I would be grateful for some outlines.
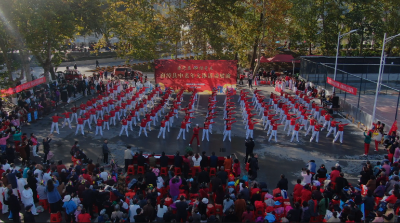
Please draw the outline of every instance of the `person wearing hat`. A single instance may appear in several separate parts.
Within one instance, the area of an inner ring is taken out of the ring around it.
[[[197,207],[200,214],[200,215],[204,215],[207,214],[207,206],[209,202],[209,200],[208,199],[204,197],[199,203]]]
[[[66,220],[67,222],[71,222],[71,218],[72,220],[74,217],[74,213],[77,208],[77,207],[76,203],[72,200],[70,195],[66,195],[63,200],[64,204],[63,203],[63,208],[65,208],[66,214]]]
[[[20,192],[21,194],[21,200],[25,207],[27,207],[31,205],[32,213],[34,215],[38,215],[38,213],[36,211],[36,207],[34,205],[33,193],[31,188],[30,188],[28,184],[27,183],[24,187],[24,190]]]
[[[339,171],[340,173],[342,169],[341,168],[339,163],[336,163],[335,165],[335,169]]]

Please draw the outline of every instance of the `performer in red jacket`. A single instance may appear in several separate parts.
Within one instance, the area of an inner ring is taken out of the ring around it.
[[[162,135],[161,134],[163,135],[163,139],[165,139],[165,128],[167,123],[165,122],[167,122],[164,117],[161,122],[160,130],[157,138],[158,138]]]
[[[292,136],[290,141],[291,143],[296,135],[296,139],[298,143],[299,142],[298,137],[298,131],[299,131],[301,126],[305,126],[304,125],[300,125],[300,123],[297,123],[294,128]]]
[[[71,126],[71,120],[70,118],[71,112],[64,111],[66,112],[62,113],[63,116],[64,114],[65,118],[63,122],[62,128],[64,127],[67,122],[68,122],[69,128],[72,129]]]
[[[343,143],[343,134],[344,126],[349,125],[347,124],[342,124],[340,120],[338,127],[338,131],[333,141],[333,144],[339,137],[340,135],[340,143]]]
[[[200,128],[201,129],[197,123],[194,129],[193,127],[193,134],[189,144],[190,147],[192,143],[194,138],[196,138],[196,139],[198,146],[199,147],[200,147],[199,132]]]
[[[186,140],[185,137],[185,133],[186,125],[191,122],[185,122],[184,119],[181,123],[181,127],[178,135],[177,140],[179,139],[181,134],[183,133],[183,139]]]
[[[79,115],[79,118],[77,120],[78,122],[75,134],[76,136],[79,130],[80,128],[81,130],[82,135],[84,135],[83,125],[84,121],[84,120],[81,115],[80,117]]]
[[[277,136],[276,138],[277,134],[277,127],[281,125],[283,124],[281,124],[273,123],[272,126],[272,132],[270,136],[268,141],[270,141],[273,135],[275,138],[275,142],[277,142]]]
[[[148,120],[144,118],[145,119],[142,119],[140,126],[139,135],[139,137],[143,129],[145,135],[147,136],[145,137],[149,137],[147,135],[146,128],[147,122],[149,122],[152,120]]]
[[[202,141],[204,141],[205,136],[207,139],[208,142],[209,140],[209,133],[208,135],[209,131],[209,125],[213,123],[216,123],[214,122],[210,123],[210,121],[206,121],[205,123],[204,121],[204,127],[202,128],[203,130]]]
[[[52,119],[51,131],[50,134],[52,134],[54,130],[54,127],[59,135],[58,120],[63,117],[59,116],[58,115],[56,112],[55,115],[51,117]]]
[[[227,121],[226,125],[226,129],[224,134],[223,141],[225,141],[226,136],[229,136],[229,141],[231,141],[231,130],[232,124],[236,122],[237,121]]]

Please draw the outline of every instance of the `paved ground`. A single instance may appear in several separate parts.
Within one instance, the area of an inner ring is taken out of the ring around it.
[[[266,134],[259,123],[253,132],[256,143],[255,152],[259,154],[259,160],[260,168],[258,181],[266,181],[270,188],[274,188],[279,179],[280,174],[285,174],[291,183],[289,190],[291,191],[296,180],[300,175],[301,168],[305,166],[309,160],[314,159],[318,166],[324,164],[329,168],[337,163],[341,165],[351,183],[356,183],[357,175],[366,159],[359,156],[363,151],[363,139],[362,132],[352,125],[345,127],[344,144],[332,143],[333,136],[326,138],[324,134],[321,134],[319,143],[309,143],[310,135],[304,138],[304,131],[300,132],[300,143],[289,143],[290,137],[286,136],[281,127],[278,131],[278,142],[268,142]],[[111,127],[109,131],[104,131],[103,136],[95,136],[93,132],[86,129],[85,136],[79,135],[75,137],[75,123],[72,130],[67,127],[62,128],[59,135],[55,133],[50,149],[56,154],[54,160],[61,160],[69,165],[71,161],[69,151],[74,141],[78,141],[88,157],[96,161],[101,155],[101,146],[104,139],[108,139],[113,156],[119,165],[123,165],[123,151],[127,145],[131,145],[135,150],[141,150],[147,153],[153,152],[158,153],[164,151],[168,154],[173,154],[177,151],[183,153],[188,145],[192,132],[186,133],[186,140],[181,139],[176,140],[179,129],[179,125],[184,113],[179,113],[179,119],[174,124],[170,132],[166,134],[166,139],[157,139],[159,125],[152,126],[147,139],[144,135],[138,136],[139,127],[134,127],[134,131],[129,131],[129,137],[118,135],[121,129],[120,124]],[[232,142],[227,141],[222,142],[223,123],[222,118],[223,95],[218,95],[216,124],[213,128],[213,133],[210,138],[210,142],[203,141],[200,148],[194,143],[193,148],[195,152],[205,151],[209,154],[214,151],[218,157],[232,154],[236,154],[242,162],[245,153],[244,138],[245,133],[244,124],[240,121],[233,125],[232,132]],[[50,117],[46,117],[25,127],[22,131],[29,134],[33,131],[41,139],[49,134],[51,122]],[[196,105],[196,111],[193,123],[203,123],[208,95],[200,95],[199,100]],[[381,159],[385,151],[381,151],[367,158],[374,161]],[[273,87],[259,87],[267,96]],[[48,220],[48,214],[42,213],[37,219],[43,221]],[[189,95],[185,95],[183,105],[187,104]],[[240,116],[235,114],[236,118],[240,120]],[[239,112],[239,104],[235,110]],[[39,155],[43,154],[41,147]],[[58,112],[64,111],[59,107]],[[40,162],[39,158],[34,161]],[[348,121],[343,119],[343,123]],[[236,95],[235,102],[238,99]],[[86,101],[86,98],[81,100]]]
[[[345,127],[344,144],[332,143],[333,135],[326,139],[325,134],[321,134],[319,143],[309,143],[310,135],[304,138],[304,130],[300,132],[300,143],[289,143],[290,137],[283,132],[283,127],[279,127],[278,134],[278,142],[268,142],[266,134],[261,125],[257,124],[254,133],[256,145],[255,152],[259,154],[259,162],[260,168],[258,180],[266,182],[270,188],[274,188],[279,179],[280,174],[285,174],[290,182],[289,191],[291,192],[297,178],[300,178],[300,172],[310,159],[315,160],[317,165],[325,164],[329,169],[337,163],[341,165],[344,172],[352,184],[357,183],[357,176],[363,164],[368,159],[374,163],[382,158],[385,151],[381,151],[366,158],[358,156],[363,153],[363,139],[362,132],[355,126],[351,124]],[[184,153],[192,134],[192,129],[186,135],[186,140],[181,139],[176,140],[183,114],[180,113],[170,132],[166,134],[166,139],[157,139],[159,124],[152,126],[147,139],[144,135],[138,136],[139,127],[134,127],[133,131],[129,131],[129,137],[124,136],[118,137],[121,128],[120,124],[103,132],[104,136],[95,136],[93,132],[85,128],[85,136],[75,136],[75,122],[72,130],[67,127],[60,129],[60,134],[55,134],[50,148],[55,154],[54,160],[62,160],[67,164],[71,164],[69,151],[74,141],[78,141],[81,147],[89,157],[95,161],[101,157],[101,146],[104,139],[108,139],[113,156],[119,165],[123,165],[123,151],[127,145],[131,145],[135,150],[141,150],[147,153],[153,152],[158,153],[164,151],[168,154],[173,154],[177,151]],[[193,151],[198,152],[206,151],[208,155],[215,151],[217,156],[224,156],[232,154],[236,154],[242,163],[245,152],[244,140],[245,133],[244,124],[240,121],[240,114],[234,114],[237,120],[232,129],[232,142],[222,140],[223,125],[222,118],[223,95],[217,95],[217,112],[218,112],[213,129],[213,133],[210,138],[210,142],[202,141],[199,149],[194,142]],[[42,119],[23,128],[23,132],[29,134],[33,131],[41,139],[50,133],[51,120],[50,116]],[[196,108],[194,123],[203,123],[207,104],[208,95],[200,95]],[[258,86],[266,96],[274,89],[268,86]],[[46,213],[42,213],[37,219],[41,221],[47,221],[50,216]],[[184,95],[183,107],[187,104],[189,95]],[[335,115],[340,120],[347,123],[348,121],[339,116]],[[76,103],[87,102],[85,97]],[[58,108],[56,112],[63,112],[65,108]],[[237,86],[239,90],[245,86]],[[235,103],[239,95],[235,95]],[[239,104],[235,111],[239,112]],[[43,155],[41,147],[39,155]],[[244,173],[244,165],[242,165],[242,173]],[[66,105],[67,109],[72,105]],[[42,161],[36,158],[36,162]],[[4,215],[0,219],[5,220]],[[94,124],[91,129],[94,130]],[[149,74],[150,78],[154,77]]]
[[[378,95],[376,110],[376,119],[377,119],[389,125],[393,125],[392,124],[396,118],[395,113],[396,115],[396,110],[400,110],[397,106],[398,98],[399,100],[400,95],[396,94],[394,95]],[[361,95],[359,104],[361,110],[371,115],[373,112],[375,96],[373,93],[368,95]],[[346,102],[351,104],[356,107],[358,103],[359,97],[358,95],[356,96],[348,94],[346,96]],[[338,97],[344,98],[344,93]],[[398,120],[398,126],[400,123]]]

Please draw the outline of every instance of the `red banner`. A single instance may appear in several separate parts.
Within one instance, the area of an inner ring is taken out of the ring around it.
[[[159,84],[162,89],[169,87],[175,89],[184,89],[195,88],[200,92],[208,92],[210,93],[213,88],[218,88],[221,92],[223,88],[236,88],[237,66],[237,61],[231,60],[155,60],[155,79],[157,84]]]
[[[391,128],[388,134],[390,137],[392,135],[392,131],[393,132],[397,133],[398,128],[397,125],[397,120],[395,120],[392,126],[391,127]]]
[[[357,88],[344,84],[340,82],[336,81],[329,77],[327,77],[327,83],[335,87],[336,88],[338,88],[344,91],[352,94],[355,95],[357,94]]]
[[[31,81],[17,86],[18,87],[6,89],[1,90],[1,93],[4,94],[11,94],[18,93],[22,91],[33,87],[46,82],[46,78],[44,77]]]

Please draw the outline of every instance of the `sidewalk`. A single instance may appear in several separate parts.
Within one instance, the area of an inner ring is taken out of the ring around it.
[[[92,59],[94,60],[75,61],[66,62],[62,62],[59,67],[73,66],[75,63],[79,66],[80,65],[94,65],[94,67],[96,63],[96,59]],[[100,59],[97,59],[99,62],[100,67],[105,63],[125,62],[126,61],[125,59],[115,58],[104,58]]]

